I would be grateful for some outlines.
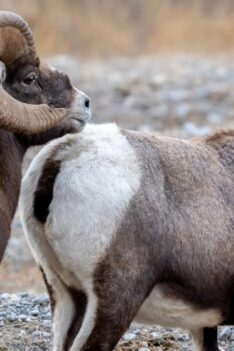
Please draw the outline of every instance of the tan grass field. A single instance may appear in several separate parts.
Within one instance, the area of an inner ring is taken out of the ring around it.
[[[211,53],[234,52],[234,4],[232,0],[10,0],[0,0],[0,9],[14,11],[22,15],[32,26],[40,53],[46,55],[65,52],[81,56],[95,57],[117,55],[149,55],[165,52],[174,52]]]

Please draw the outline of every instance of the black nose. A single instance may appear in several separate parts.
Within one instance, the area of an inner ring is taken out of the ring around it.
[[[88,109],[90,108],[90,98],[86,97],[84,103],[85,108]]]

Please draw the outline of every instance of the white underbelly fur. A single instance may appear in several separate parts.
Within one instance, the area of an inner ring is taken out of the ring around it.
[[[212,308],[204,310],[196,308],[190,304],[178,299],[174,298],[170,298],[163,293],[159,286],[154,288],[148,298],[144,302],[135,318],[135,321],[144,324],[155,325],[159,325],[169,327],[178,327],[186,329],[193,330],[205,327],[212,327],[220,324],[221,320],[221,314],[219,310]]]

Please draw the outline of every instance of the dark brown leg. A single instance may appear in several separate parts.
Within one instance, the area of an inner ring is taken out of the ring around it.
[[[215,328],[204,328],[203,331],[203,343],[204,351],[218,351],[218,344],[217,333],[218,335],[217,327],[213,327]]]
[[[72,323],[67,334],[67,339],[66,337],[64,351],[69,351],[75,337],[78,333],[80,329],[83,319],[87,303],[87,299],[85,294],[81,291],[72,288],[68,288],[69,291],[74,303],[75,307],[75,315],[74,315]]]
[[[120,298],[118,302],[113,300],[109,306],[110,300],[108,298],[108,304],[102,305],[98,311],[97,317],[95,323],[94,329],[93,330],[82,349],[82,351],[109,351],[113,350],[116,345],[123,334],[127,329],[132,321],[141,303],[135,303],[129,307],[129,301],[128,303]],[[118,305],[118,309],[119,310],[115,309],[115,305]]]
[[[44,271],[40,265],[39,267],[40,271],[41,271],[44,282],[46,286],[50,301],[50,303],[52,315],[54,314],[55,306],[56,306],[55,293],[52,286],[49,283],[47,279]]]
[[[192,333],[194,344],[193,350],[196,351],[217,351],[219,350],[218,346],[217,333],[217,327],[212,327],[214,328],[205,328],[194,331],[192,331]]]
[[[103,270],[101,274],[96,275],[96,283],[94,286],[95,293],[98,298],[97,306],[97,310],[95,314],[95,324],[81,349],[83,351],[109,351],[113,350],[115,346],[134,318],[148,293],[150,289],[145,283],[145,286],[139,277],[128,276],[128,267],[125,265],[125,275],[121,275],[119,270],[117,269],[110,272]],[[79,338],[78,336],[73,345],[74,349]],[[118,278],[112,275],[117,274]]]

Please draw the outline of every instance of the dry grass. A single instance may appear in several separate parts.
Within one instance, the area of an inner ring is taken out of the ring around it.
[[[234,3],[230,0],[103,0],[0,0],[1,8],[16,11],[27,19],[32,26],[41,53],[45,55],[64,52],[70,52],[76,55],[93,56],[152,54],[168,51],[217,52],[234,51]]]
[[[26,291],[35,294],[45,292],[45,286],[40,272],[38,268],[35,264],[27,264],[23,265],[18,269],[13,270],[12,267],[3,262],[0,267],[0,292],[3,293],[7,292],[8,293],[13,293]]]

